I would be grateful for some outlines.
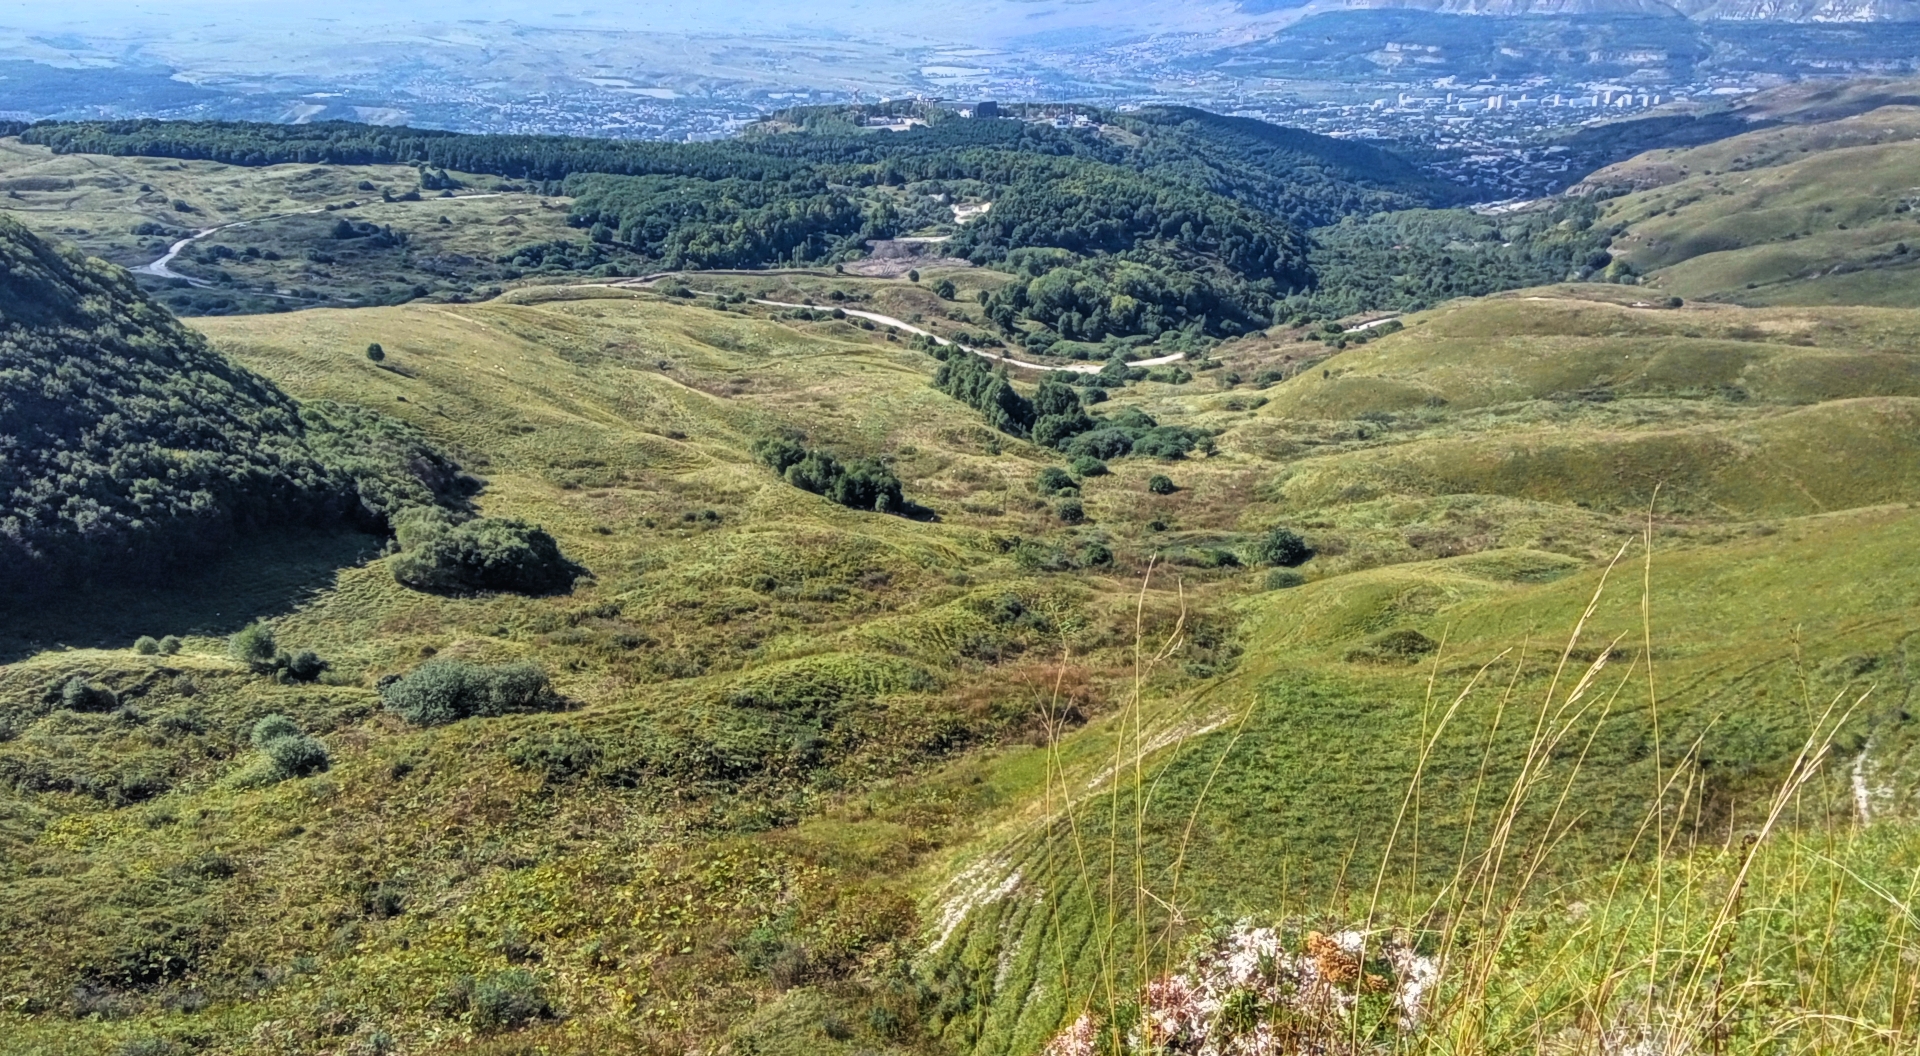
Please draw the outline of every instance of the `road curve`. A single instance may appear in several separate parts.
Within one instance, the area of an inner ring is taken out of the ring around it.
[[[245,226],[255,223],[300,215],[309,215],[328,211],[326,206],[301,211],[269,215],[205,228],[173,243],[163,255],[150,263],[132,268],[130,272],[166,279],[184,281],[198,288],[212,288],[213,284],[184,275],[173,270],[170,265],[192,243],[222,231]],[[470,195],[459,195],[443,199],[420,199],[424,201],[447,201],[499,197],[496,192]]]

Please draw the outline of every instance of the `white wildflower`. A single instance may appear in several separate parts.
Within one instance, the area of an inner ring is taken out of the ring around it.
[[[1094,1056],[1097,1046],[1097,1029],[1092,1015],[1084,1011],[1074,1022],[1055,1036],[1043,1051],[1043,1056]]]

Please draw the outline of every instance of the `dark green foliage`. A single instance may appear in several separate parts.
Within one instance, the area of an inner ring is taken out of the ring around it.
[[[539,595],[567,591],[583,570],[565,558],[553,537],[542,528],[515,520],[483,517],[460,522],[438,508],[420,507],[408,510],[396,523],[396,538],[402,551],[389,562],[396,580],[416,589],[441,592],[502,591]]]
[[[955,300],[957,293],[957,289],[951,280],[943,278],[935,283],[932,288],[935,295],[945,300]]]
[[[1613,260],[1607,250],[1616,230],[1595,224],[1603,203],[1599,196],[1566,199],[1550,206],[1491,218],[1465,209],[1415,210],[1349,217],[1315,231],[1310,257],[1316,278],[1313,291],[1301,291],[1275,308],[1276,321],[1336,318],[1367,310],[1415,311],[1448,299],[1557,282],[1603,277]]]
[[[1265,588],[1269,590],[1289,589],[1303,585],[1306,581],[1306,577],[1299,572],[1286,568],[1270,569],[1264,579]]]
[[[459,474],[416,433],[369,412],[298,404],[264,379],[231,364],[142,294],[125,272],[54,249],[8,219],[0,217],[0,591],[47,590],[82,570],[90,576],[149,577],[213,552],[238,534],[288,524],[354,522],[371,529],[384,527],[387,497],[436,502]]]
[[[1064,524],[1079,524],[1084,522],[1086,518],[1083,503],[1077,498],[1067,498],[1056,505],[1055,510],[1056,515]]]
[[[1172,494],[1176,489],[1174,482],[1167,475],[1155,474],[1148,479],[1147,490],[1151,493],[1158,495]]]
[[[160,641],[150,636],[142,636],[134,642],[133,650],[137,655],[157,655],[161,652]]]
[[[331,665],[311,650],[303,650],[289,655],[283,655],[277,658],[288,679],[300,682],[316,682]]]
[[[509,969],[479,979],[474,982],[468,1004],[474,1028],[484,1031],[501,1031],[521,1028],[537,1020],[554,1018],[555,1011],[540,980],[529,971],[522,969]]]
[[[1399,629],[1379,635],[1347,653],[1345,659],[1352,662],[1395,663],[1409,663],[1440,648],[1438,642],[1415,629]]]
[[[1098,458],[1088,455],[1082,455],[1075,458],[1071,464],[1071,471],[1075,474],[1082,477],[1095,477],[1107,475],[1109,470],[1105,463]]]
[[[1051,495],[1076,486],[1072,477],[1065,471],[1057,467],[1050,466],[1040,472],[1035,483],[1036,490],[1043,495]]]
[[[541,774],[551,784],[585,777],[597,766],[604,754],[599,743],[573,729],[563,728],[546,734],[523,738],[508,749],[508,759],[511,764],[521,769]]]
[[[277,657],[276,642],[271,628],[261,623],[253,623],[231,636],[228,641],[227,653],[230,658],[246,665],[257,674],[274,670]]]
[[[817,494],[849,508],[887,513],[906,513],[911,505],[905,500],[900,482],[890,469],[873,459],[860,459],[842,465],[831,453],[818,449],[809,449],[789,438],[765,438],[754,443],[753,452],[757,458],[795,487]]]
[[[452,660],[436,660],[423,665],[405,676],[385,681],[379,691],[386,707],[410,723],[425,726],[441,725],[471,716],[496,716],[508,714],[558,710],[565,702],[552,689],[545,671],[530,663],[483,666]]]
[[[82,677],[77,676],[70,679],[63,685],[60,695],[60,706],[75,712],[110,712],[119,706],[119,696],[111,689],[94,683]]]
[[[168,635],[161,638],[158,643],[158,652],[162,655],[176,655],[180,650],[183,642],[176,636]]]
[[[1087,543],[1080,551],[1078,562],[1082,567],[1097,567],[1110,566],[1113,562],[1113,554],[1110,548],[1102,543],[1096,541]]]
[[[1292,530],[1282,527],[1274,527],[1250,547],[1249,556],[1251,563],[1288,568],[1295,567],[1310,559],[1315,554],[1302,537]]]
[[[1027,437],[1035,417],[1034,404],[1015,389],[1003,371],[996,371],[981,356],[959,353],[949,356],[936,372],[933,381],[935,387],[980,412],[990,427],[1013,436]]]
[[[366,358],[371,361],[377,363],[383,361],[386,355],[382,346],[378,343],[370,343],[366,350]]]

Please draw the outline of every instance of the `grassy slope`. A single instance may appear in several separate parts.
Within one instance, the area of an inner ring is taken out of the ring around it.
[[[219,347],[298,394],[358,400],[422,425],[489,480],[483,512],[539,520],[597,577],[569,597],[446,599],[401,590],[378,562],[349,568],[275,624],[285,646],[317,649],[337,665],[326,686],[280,686],[246,677],[218,654],[237,617],[194,610],[146,633],[201,629],[183,658],[139,658],[121,649],[42,653],[0,671],[17,750],[106,775],[148,767],[171,789],[125,808],[68,792],[7,800],[5,915],[52,941],[0,958],[13,1036],[24,1051],[90,1051],[144,1034],[200,1035],[211,1050],[314,1051],[371,1043],[379,1030],[433,1052],[460,1049],[463,1023],[432,1008],[453,977],[523,963],[546,975],[571,1018],[531,1037],[558,1050],[684,1046],[731,1030],[770,1053],[910,1046],[867,1010],[893,1008],[962,1048],[1025,1052],[1099,974],[1055,987],[1057,938],[1082,965],[1097,949],[1058,799],[1077,797],[1096,876],[1108,844],[1129,876],[1132,838],[1104,842],[1090,783],[1145,742],[1157,775],[1141,869],[1185,913],[1284,915],[1337,904],[1369,878],[1416,757],[1428,668],[1368,648],[1382,633],[1412,628],[1448,641],[1434,695],[1446,701],[1479,664],[1531,640],[1525,665],[1496,669],[1530,709],[1603,560],[1637,532],[1653,482],[1686,500],[1660,514],[1653,603],[1669,743],[1704,736],[1703,794],[1673,814],[1708,843],[1743,823],[1804,732],[1795,651],[1818,689],[1876,670],[1893,690],[1849,729],[1850,745],[1873,733],[1894,784],[1906,744],[1895,698],[1910,692],[1901,642],[1914,627],[1912,464],[1883,453],[1915,442],[1910,312],[1632,308],[1633,290],[1546,290],[1441,309],[1258,393],[1214,380],[1135,386],[1119,398],[1163,419],[1222,428],[1220,456],[1161,467],[1128,460],[1083,484],[1091,527],[1062,527],[1026,487],[1047,456],[993,433],[926,385],[931,360],[844,324],[787,324],[632,293],[528,294],[496,302],[203,320]],[[717,703],[740,671],[814,655],[910,658],[933,673],[933,688],[871,702],[825,764],[716,796],[619,772],[551,787],[506,759],[513,744],[561,728],[596,738],[611,761],[666,729],[691,728],[711,751],[765,732]],[[540,659],[578,710],[411,732],[377,713],[371,682],[429,655]],[[785,425],[848,454],[890,453],[910,495],[941,513],[930,523],[850,513],[777,483],[746,456],[751,438]],[[1616,854],[1637,824],[1653,766],[1646,715],[1624,693],[1577,781],[1586,817],[1561,866],[1568,876]],[[1421,863],[1395,858],[1388,875],[1419,881],[1451,856],[1498,695],[1475,694],[1432,765]],[[333,748],[332,773],[265,788],[241,787],[246,725],[269,710],[289,713]],[[1278,520],[1302,527],[1318,550],[1305,588],[1261,594],[1260,576],[1193,560]],[[180,936],[199,969],[129,991],[83,984],[151,935]],[[79,671],[134,694],[145,721],[33,711],[41,693]],[[1167,635],[1186,606],[1186,646],[1130,693],[1136,576],[1155,552],[1172,557],[1142,599],[1146,636]],[[1119,556],[1113,573],[1037,574],[1006,550],[1014,535],[1069,549],[1098,537]],[[1049,751],[1031,746],[1058,683],[1096,720]],[[1225,367],[1244,375],[1317,358],[1266,339],[1224,348]],[[1629,585],[1604,606],[1586,647],[1637,629],[1638,592]],[[848,283],[885,311],[939,309],[906,284]],[[1162,881],[1192,803],[1205,800],[1181,892]],[[1008,627],[985,614],[1008,592],[1050,618]],[[952,922],[954,935],[920,963],[920,998],[897,969]],[[811,952],[812,974],[754,957],[755,943]],[[1015,866],[1014,892],[1059,892],[1056,904],[994,895]],[[1149,497],[1144,478],[1164,470],[1182,490]],[[369,911],[382,890],[402,897],[400,916]],[[370,340],[388,349],[384,368],[363,359]],[[1234,762],[1202,797],[1220,752]],[[1633,666],[1632,633],[1609,679]]]
[[[1666,814],[1684,844],[1720,845],[1749,825],[1831,693],[1878,688],[1845,727],[1840,752],[1872,742],[1869,783],[1906,787],[1918,589],[1908,555],[1917,541],[1910,458],[1884,457],[1887,443],[1913,443],[1911,410],[1854,434],[1886,400],[1805,405],[1819,386],[1730,401],[1711,394],[1780,358],[1812,354],[1797,342],[1809,326],[1829,327],[1820,355],[1873,357],[1913,321],[1911,313],[1625,309],[1605,291],[1543,291],[1444,308],[1270,392],[1276,427],[1337,414],[1376,431],[1363,449],[1295,460],[1265,494],[1340,549],[1314,563],[1347,572],[1241,601],[1247,650],[1239,670],[1197,694],[1143,707],[1136,733],[1129,717],[1096,726],[1061,752],[1051,777],[1026,761],[1007,764],[1031,783],[1023,804],[955,861],[959,878],[940,890],[943,912],[972,911],[934,959],[936,974],[982,1011],[943,1022],[948,1040],[986,1052],[1027,1052],[1110,977],[1122,988],[1167,951],[1135,952],[1136,919],[1157,935],[1173,905],[1184,919],[1341,920],[1340,905],[1362,915],[1375,878],[1386,877],[1390,918],[1421,917],[1398,899],[1437,890],[1467,851],[1477,853],[1520,764],[1543,700],[1558,702],[1587,662],[1615,650],[1593,710],[1566,724],[1572,747],[1553,755],[1547,786],[1568,789],[1579,820],[1557,845],[1553,882],[1576,884],[1556,905],[1605,892],[1576,878],[1601,875],[1630,848],[1657,781],[1677,768],[1691,776],[1690,796]],[[1610,530],[1615,546],[1635,535],[1630,520],[1569,519],[1569,504],[1645,511],[1654,482],[1663,486],[1649,597],[1660,704],[1657,729],[1646,691],[1638,555],[1615,578],[1572,655],[1573,675],[1549,691],[1567,637],[1603,574],[1578,548]],[[1437,718],[1486,663],[1494,664],[1427,761],[1419,812],[1384,863],[1385,843]],[[1841,758],[1801,804],[1802,819],[1851,814]],[[1679,456],[1717,436],[1759,446],[1717,478]],[[1408,628],[1447,643],[1440,659],[1382,654],[1372,643]],[[1561,1027],[1560,1008],[1529,1006],[1498,1045],[1530,1046],[1537,1030]],[[1367,568],[1394,552],[1393,522],[1403,525],[1402,560],[1445,546],[1480,554]],[[1515,949],[1514,986],[1532,979],[1565,950]],[[1139,824],[1127,761],[1145,745],[1150,789]],[[1446,408],[1409,405],[1384,376],[1448,395]],[[1565,392],[1597,383],[1634,394],[1596,408]],[[1548,799],[1521,813],[1521,834],[1546,832]],[[1852,907],[1886,924],[1884,904],[1856,887]],[[1698,330],[1706,355],[1666,335]],[[1534,497],[1535,504],[1490,507],[1494,496]],[[1150,897],[1130,896],[1137,861]],[[1089,784],[1119,760],[1122,781]],[[1791,875],[1803,857],[1773,864]],[[1808,489],[1833,488],[1817,506]]]
[[[252,311],[271,311],[276,305],[257,288],[309,290],[323,302],[383,299],[421,283],[438,293],[467,292],[498,256],[523,244],[565,238],[579,242],[579,234],[566,225],[568,200],[496,191],[492,177],[469,177],[459,194],[491,197],[441,201],[428,191],[423,201],[382,202],[379,190],[362,190],[362,181],[399,195],[418,187],[417,171],[404,166],[335,166],[279,165],[251,169],[198,161],[57,154],[9,139],[0,140],[0,191],[9,192],[1,207],[37,233],[73,243],[90,254],[130,268],[157,260],[176,238],[208,227],[279,217],[226,231],[195,244],[202,249],[223,245],[240,254],[250,247],[282,255],[280,261],[228,259],[217,264],[246,287],[225,286],[216,292]],[[331,239],[332,226],[341,217],[394,228],[411,236],[409,248],[369,252]],[[135,235],[132,229],[147,222],[181,230],[179,235]],[[184,274],[213,278],[190,254],[174,269]],[[309,262],[309,250],[333,254],[342,261],[336,266]],[[315,298],[304,295],[297,301],[279,300],[278,305],[309,306]],[[308,211],[360,203],[343,211]],[[192,207],[187,213],[174,208],[175,200]],[[192,298],[191,290],[171,295]]]
[[[1664,294],[1752,305],[1912,305],[1918,271],[1912,254],[1898,248],[1920,244],[1920,223],[1908,208],[1919,191],[1910,175],[1920,158],[1920,110],[1910,106],[1891,106],[1840,121],[1766,129],[1690,150],[1652,152],[1594,175],[1588,185],[1641,188],[1611,203],[1605,221],[1627,223],[1628,231],[1614,246]]]

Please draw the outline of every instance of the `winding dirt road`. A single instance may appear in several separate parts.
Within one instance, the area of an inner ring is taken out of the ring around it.
[[[960,344],[899,319],[878,313],[861,310],[842,308],[844,314],[929,338],[939,345],[956,347],[987,359],[1020,368],[1046,372],[1055,371],[1088,374],[1098,373],[1104,364],[1076,363],[1060,366],[1052,366],[1025,361]],[[1184,359],[1186,353],[1175,353],[1170,355],[1134,361],[1128,366],[1149,367],[1168,364]],[[774,301],[755,298],[750,302],[766,306],[796,309],[823,310],[819,306]]]
[[[328,211],[326,206],[289,213],[276,214],[223,224],[203,229],[173,243],[163,255],[150,263],[129,269],[135,274],[142,274],[164,279],[184,281],[197,288],[212,288],[213,284],[174,271],[170,265],[191,244],[220,232],[253,224],[295,216],[316,214]],[[470,195],[459,195],[444,199],[420,199],[424,201],[453,201],[502,196],[496,192]]]

